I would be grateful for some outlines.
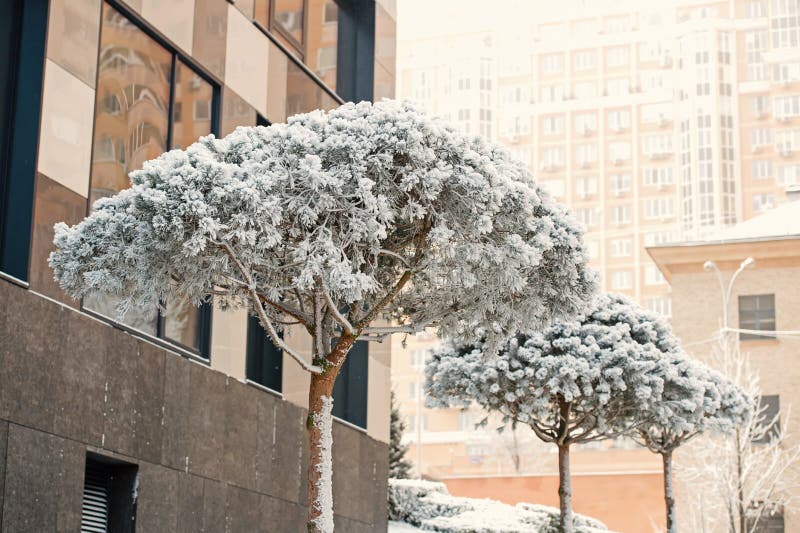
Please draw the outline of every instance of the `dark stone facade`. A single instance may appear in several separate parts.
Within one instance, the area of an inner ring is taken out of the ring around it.
[[[0,280],[0,532],[79,531],[86,452],[90,451],[138,465],[139,481],[136,520],[137,532],[299,532],[306,531],[306,465],[308,454],[305,429],[306,410],[204,366],[4,280]],[[337,422],[334,427],[334,490],[337,531],[348,532],[386,531],[386,482],[388,475],[388,445]]]

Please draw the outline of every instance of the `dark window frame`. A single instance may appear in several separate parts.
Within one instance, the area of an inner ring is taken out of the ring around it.
[[[767,332],[776,330],[776,306],[774,293],[770,294],[738,295],[738,323],[740,329],[745,329],[763,331]],[[762,340],[772,337],[769,336],[740,332],[739,338],[743,341],[752,340]],[[744,302],[753,302],[755,309],[747,309],[743,311],[742,307]],[[768,302],[771,302],[771,307],[764,305]],[[771,322],[771,328],[763,326],[768,324]]]
[[[167,133],[164,143],[168,151],[172,145],[173,137],[176,74],[180,62],[212,87],[210,132],[218,136],[221,122],[221,83],[193,58],[181,52],[179,48],[173,44],[144,20],[140,15],[118,0],[104,0],[101,4],[100,24],[98,40],[98,59],[101,48],[103,27],[103,6],[106,4],[122,15],[135,27],[171,55],[170,74],[170,92],[167,110]],[[186,345],[165,335],[165,314],[159,309],[157,314],[155,335],[129,326],[113,318],[85,307],[81,301],[81,310],[99,318],[127,332],[150,339],[163,347],[179,351],[206,364],[210,364],[211,356],[211,338],[213,307],[210,302],[203,303],[198,310],[198,323],[197,348]],[[97,68],[94,87],[97,88],[101,70]],[[87,217],[91,212],[91,206],[87,198],[86,207]],[[94,161],[95,142],[93,142],[90,160]],[[96,121],[94,116],[92,133],[93,141]],[[88,184],[91,190],[91,176]]]

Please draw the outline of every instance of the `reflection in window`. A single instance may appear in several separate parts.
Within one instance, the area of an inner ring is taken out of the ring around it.
[[[338,50],[338,29],[339,7],[334,0],[309,0],[308,6],[307,43],[306,63],[313,72],[331,89],[336,90],[336,73]]]
[[[292,61],[288,61],[286,107],[286,113],[288,117],[298,113],[303,113],[318,109],[328,110],[338,107],[339,103],[329,94],[300,67]]]
[[[90,202],[113,195],[130,186],[128,174],[170,148],[184,148],[212,131],[214,89],[210,84],[109,5],[104,3],[99,55]],[[156,309],[129,309],[120,319],[124,324],[152,335],[156,335],[201,352],[208,348],[203,336],[210,317],[207,306],[199,309],[189,304],[168,302],[166,313],[161,317]],[[84,300],[84,307],[113,318],[120,318],[119,299],[106,296],[91,296]],[[170,129],[170,102],[172,98],[172,121]]]
[[[200,333],[200,309],[191,304],[181,301],[170,302],[167,307],[165,315],[163,319],[164,336],[168,339],[191,348],[199,349],[201,344]]]
[[[199,76],[183,63],[178,61],[176,65],[173,111],[172,141],[170,148],[184,148],[195,142],[199,137],[211,134],[211,107],[213,96],[213,87]]]
[[[304,41],[303,26],[304,9],[303,0],[274,0],[274,24],[294,40],[297,45],[302,45]]]
[[[169,102],[172,55],[108,5],[104,4],[97,87],[97,107],[95,117],[95,150],[92,163],[90,203],[129,187],[128,173],[141,166],[144,161],[154,158],[165,150],[168,125],[167,101]]]

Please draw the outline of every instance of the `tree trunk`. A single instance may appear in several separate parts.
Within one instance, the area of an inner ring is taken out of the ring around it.
[[[675,500],[673,482],[672,457],[672,451],[662,453],[664,484],[664,493],[666,508],[666,529],[667,533],[677,533],[677,526],[675,520]]]
[[[742,465],[742,457],[743,451],[742,447],[740,430],[737,427],[735,441],[737,458],[737,510],[739,521],[739,533],[746,533],[747,528],[744,499],[743,474]]]
[[[560,524],[562,533],[573,533],[573,521],[571,501],[571,487],[569,457],[569,445],[558,445],[559,476],[559,487],[558,491],[560,506]]]
[[[317,533],[333,533],[332,450],[332,426],[333,388],[337,371],[333,368],[322,374],[312,374],[309,395],[309,412],[307,426],[309,441],[310,458],[308,468],[308,480],[309,510],[308,532]]]

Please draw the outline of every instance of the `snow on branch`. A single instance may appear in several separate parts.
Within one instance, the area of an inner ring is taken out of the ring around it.
[[[91,214],[75,227],[57,224],[50,263],[61,286],[73,297],[102,292],[123,299],[122,308],[154,306],[173,297],[199,305],[214,298],[224,307],[244,306],[257,316],[276,344],[282,323],[301,322],[314,337],[313,365],[292,354],[307,371],[321,365],[332,349],[327,341],[339,331],[357,338],[379,339],[384,333],[370,330],[372,322],[382,318],[409,328],[431,326],[453,338],[471,339],[478,330],[486,331],[489,351],[508,335],[580,312],[596,288],[596,275],[588,268],[580,224],[535,183],[525,165],[513,159],[507,150],[480,138],[464,134],[400,101],[348,104],[329,112],[315,111],[269,127],[241,127],[223,139],[207,136],[183,150],[168,151],[130,174],[132,187],[95,203]]]

